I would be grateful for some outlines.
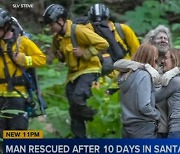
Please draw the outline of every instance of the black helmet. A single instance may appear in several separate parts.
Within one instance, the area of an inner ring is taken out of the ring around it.
[[[45,25],[46,24],[49,24],[56,21],[61,17],[64,21],[67,19],[67,11],[62,5],[56,4],[50,4],[52,5],[48,6],[44,12],[43,16],[44,20]]]
[[[12,24],[12,20],[10,15],[9,12],[2,8],[0,8],[0,27],[4,27],[6,23],[7,24],[8,22],[8,24]]]
[[[108,19],[110,15],[109,11],[109,7],[108,9],[104,4],[96,4],[92,6],[91,5],[89,12],[88,11],[88,16],[91,21],[95,22],[103,20],[107,20]]]

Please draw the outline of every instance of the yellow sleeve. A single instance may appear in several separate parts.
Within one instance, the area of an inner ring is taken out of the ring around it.
[[[86,48],[86,50],[89,50],[91,54],[92,55],[96,55],[100,52],[107,49],[109,46],[108,42],[102,37],[97,34],[93,31],[86,27],[85,26],[77,25],[76,28],[75,32],[76,34],[77,41],[80,47],[81,46],[82,46]]]
[[[124,33],[125,39],[128,47],[131,53],[131,56],[135,54],[137,50],[140,45],[139,41],[134,32],[130,27],[124,24],[121,24],[122,29]]]
[[[45,65],[46,63],[46,57],[44,53],[39,49],[35,43],[26,37],[22,36],[22,37],[19,48],[19,52],[24,53],[26,55],[25,58],[25,65],[23,66],[28,67],[41,67]]]

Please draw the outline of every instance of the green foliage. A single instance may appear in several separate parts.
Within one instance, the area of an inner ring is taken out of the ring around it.
[[[48,130],[47,125],[48,127],[48,123],[46,121],[42,121],[38,119],[40,118],[32,118],[34,119],[30,119],[29,122],[29,128],[27,129],[32,130],[42,130],[43,132],[44,139],[45,138],[56,138],[56,134]]]
[[[128,23],[138,35],[144,35],[150,30],[154,28],[159,25],[165,25],[170,28],[171,31],[173,35],[173,45],[178,48],[180,48],[180,39],[179,34],[180,24],[175,22],[171,22],[168,20],[168,16],[170,20],[175,16],[178,20],[178,16],[180,12],[180,1],[178,0],[170,1],[166,1],[162,2],[153,0],[145,0],[142,6],[138,6],[134,11],[129,11],[125,12],[124,16],[122,16],[122,19],[127,20]]]
[[[122,128],[121,119],[120,105],[119,100],[119,92],[117,92],[112,95],[108,95],[106,94],[107,88],[107,86],[103,86],[103,85],[99,88],[101,89],[92,89],[93,96],[88,100],[88,104],[92,106],[96,109],[98,110],[98,114],[95,116],[93,121],[92,122],[88,122],[88,127],[87,132],[88,130],[88,136],[92,138],[117,138],[121,137],[121,126]]]
[[[91,5],[95,4],[96,3],[103,3],[103,1],[101,0],[75,0],[74,2],[75,4],[73,10],[73,15],[75,16],[79,15],[83,16],[87,16],[87,13]]]
[[[136,31],[138,35],[145,34],[145,33],[158,25],[162,24],[166,25],[169,24],[168,20],[166,19],[165,18],[166,15],[170,13],[177,14],[180,12],[179,4],[180,2],[179,0],[169,1],[165,1],[165,3],[160,3],[159,1],[149,0],[145,0],[142,6],[138,6],[134,11],[127,11],[122,18],[122,19],[127,20],[129,25]]]
[[[121,18],[127,20],[128,20],[129,25],[140,35],[145,33],[153,27],[159,24],[167,24],[168,22],[164,19],[161,18],[161,16],[165,15],[165,13],[164,6],[163,6],[157,1],[152,1],[147,0],[149,1],[145,1],[142,6],[140,6],[136,7],[135,11],[127,11],[123,17]]]
[[[58,72],[56,69],[58,68],[62,68],[62,72],[64,70],[64,74],[67,74],[67,70],[65,71],[63,68],[56,64],[54,64],[49,66],[52,68],[42,69],[38,69],[38,74],[42,80],[40,83],[43,90],[43,95],[45,99],[48,104],[48,109],[46,109],[46,122],[40,122],[37,118],[31,119],[29,129],[39,129],[43,130],[45,138],[53,137],[64,138],[72,138],[72,135],[70,127],[70,119],[68,110],[69,106],[67,100],[65,96],[65,78],[67,77],[59,74],[61,71]],[[98,109],[98,114],[95,116],[93,121],[87,123],[87,136],[93,138],[117,138],[121,137],[121,126],[122,128],[121,119],[121,114],[119,100],[119,92],[117,92],[112,95],[107,95],[106,92],[109,87],[112,83],[111,79],[107,77],[107,84],[101,85],[100,89],[92,89],[93,96],[88,100],[88,104],[94,108]],[[54,130],[53,132],[49,132],[45,125],[50,124]],[[49,80],[54,77],[54,81]],[[49,86],[42,86],[47,84]],[[52,71],[48,72],[48,70],[49,69]],[[51,84],[47,83],[51,81]]]
[[[48,105],[48,109],[46,109],[46,121],[44,122],[40,121],[36,118],[31,119],[30,121],[30,125],[29,129],[38,129],[43,130],[44,137],[47,138],[51,137],[56,138],[54,137],[62,138],[66,138],[70,136],[71,136],[71,132],[70,128],[69,119],[68,104],[67,99],[65,96],[65,85],[67,73],[67,68],[63,65],[65,64],[57,63],[57,61],[54,61],[54,63],[43,68],[36,69],[39,77],[39,82],[42,93],[43,96]],[[54,132],[49,132],[47,128],[46,127],[47,124],[51,125],[54,130],[52,131]]]
[[[32,40],[37,41],[42,41],[42,42],[50,44],[52,41],[52,36],[47,35],[40,33],[36,35],[32,35]]]
[[[173,39],[173,44],[176,48],[180,48],[180,35],[179,37],[180,31],[180,24],[178,23],[176,23],[172,25]]]
[[[42,93],[45,99],[48,104],[48,108],[46,111],[46,121],[44,122],[38,120],[37,118],[31,119],[30,124],[30,129],[40,129],[44,131],[44,137],[47,138],[51,137],[66,138],[71,138],[72,136],[70,128],[70,119],[68,109],[69,105],[67,99],[65,95],[65,85],[67,73],[67,69],[65,65],[60,63],[55,60],[52,64],[47,66],[43,68],[38,69],[38,73],[40,80],[40,86],[42,90]],[[101,85],[99,89],[92,89],[93,96],[88,100],[88,105],[89,105],[98,110],[98,112],[93,121],[87,123],[87,136],[91,138],[120,138],[122,125],[121,118],[121,108],[120,103],[119,92],[117,92],[112,95],[107,95],[106,92],[112,82],[109,78],[105,85]],[[169,1],[165,1],[165,3],[160,3],[159,1],[151,0],[145,0],[142,6],[138,6],[134,11],[127,11],[123,17],[123,19],[128,21],[129,25],[136,31],[138,35],[142,35],[143,36],[150,30],[161,24],[169,25],[173,33],[173,42],[176,47],[180,47],[180,39],[179,35],[180,23],[171,23],[165,18],[169,15],[177,15],[180,11],[179,7],[180,1],[178,0]],[[91,4],[102,2],[104,1],[96,0],[91,1],[89,0],[75,0],[75,4],[73,12],[80,15],[86,15],[89,8]],[[49,48],[52,41],[52,36],[46,35],[49,31],[48,27],[47,29],[44,29],[43,33],[33,37],[33,39],[41,44],[41,49]],[[52,126],[53,130],[54,131],[50,131],[46,128],[48,123]]]
[[[58,106],[63,109],[67,109],[67,100],[65,96],[65,85],[67,74],[67,68],[62,63],[58,63],[54,62],[54,63],[43,68],[38,69],[37,74],[38,72],[39,80],[40,88],[41,88],[43,96],[48,104],[48,107],[57,106]]]
[[[54,86],[55,85],[61,85],[65,83],[67,74],[67,70],[64,65],[59,63],[60,64],[55,64],[47,65],[46,67],[40,68],[38,70],[38,75],[40,79],[39,82],[41,86],[41,90],[42,88],[43,90]]]
[[[51,47],[52,39],[52,35],[47,35],[50,31],[50,29],[48,28],[44,28],[42,33],[40,33],[36,35],[32,34],[32,40],[36,42],[40,45],[42,50],[46,50],[46,49]]]
[[[43,130],[43,134],[44,138],[69,138],[67,137],[72,136],[70,126],[70,120],[68,110],[62,110],[58,107],[54,106],[55,107],[51,107],[46,110],[46,117],[42,118],[35,118],[30,120],[30,125],[29,129],[32,129]],[[42,119],[44,120],[41,120]]]
[[[50,138],[50,137],[54,138],[58,137],[59,138],[64,138],[69,137],[71,133],[69,123],[68,124],[69,119],[68,106],[67,100],[65,96],[65,85],[67,73],[67,69],[65,65],[61,63],[59,63],[56,58],[53,62],[45,67],[37,69],[37,73],[39,78],[39,83],[42,93],[43,96],[48,106],[48,109],[46,109],[46,120],[42,121],[37,118],[30,119],[30,124],[29,129],[38,129],[43,130],[44,137],[46,138]],[[43,32],[42,33],[37,35],[33,35],[32,39],[40,44],[42,44],[40,49],[44,50],[49,49],[52,41],[52,36],[45,34],[49,32],[49,28],[44,28]],[[50,130],[46,127],[49,125],[54,129],[50,131],[48,131]]]
[[[70,120],[69,113],[67,109],[65,110],[63,110],[57,107],[53,107],[49,109],[47,113],[48,120],[53,126],[53,127],[56,131],[56,135],[60,138],[69,138],[67,137],[72,136],[70,126]]]

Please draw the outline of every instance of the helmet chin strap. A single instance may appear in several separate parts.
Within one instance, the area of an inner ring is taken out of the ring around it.
[[[4,26],[3,29],[3,34],[1,38],[0,36],[0,39],[3,39],[5,36],[7,32],[7,30],[5,30]]]
[[[10,25],[6,28],[7,27],[3,27],[3,31],[4,33],[2,37],[0,37],[0,39],[3,39],[8,31],[10,30]]]
[[[65,22],[62,24],[57,21],[56,22],[61,28],[61,30],[57,33],[60,34],[62,36],[66,35],[65,34],[64,29],[63,30],[65,23]]]

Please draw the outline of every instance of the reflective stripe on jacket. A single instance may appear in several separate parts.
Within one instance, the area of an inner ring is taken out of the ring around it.
[[[25,59],[24,67],[26,68],[31,67],[40,67],[45,65],[46,63],[46,57],[42,52],[35,44],[35,43],[26,37],[24,36],[18,36],[21,37],[21,41],[18,48],[19,48],[18,52],[20,53],[25,53],[26,56]],[[2,40],[0,40],[0,45],[4,53],[5,58],[7,63],[9,73],[11,77],[12,77],[15,72],[15,76],[20,76],[22,75],[22,71],[21,70],[10,58],[7,52],[7,44]],[[0,86],[0,96],[9,97],[20,97],[20,96],[16,91],[8,92],[7,87],[8,87],[7,83],[1,83]],[[5,78],[4,69],[4,63],[2,58],[0,55],[0,79],[4,79]],[[23,86],[15,86],[15,88],[23,94],[26,95],[26,88]],[[17,52],[16,50],[17,48],[17,43],[15,42],[12,46],[12,52]]]

